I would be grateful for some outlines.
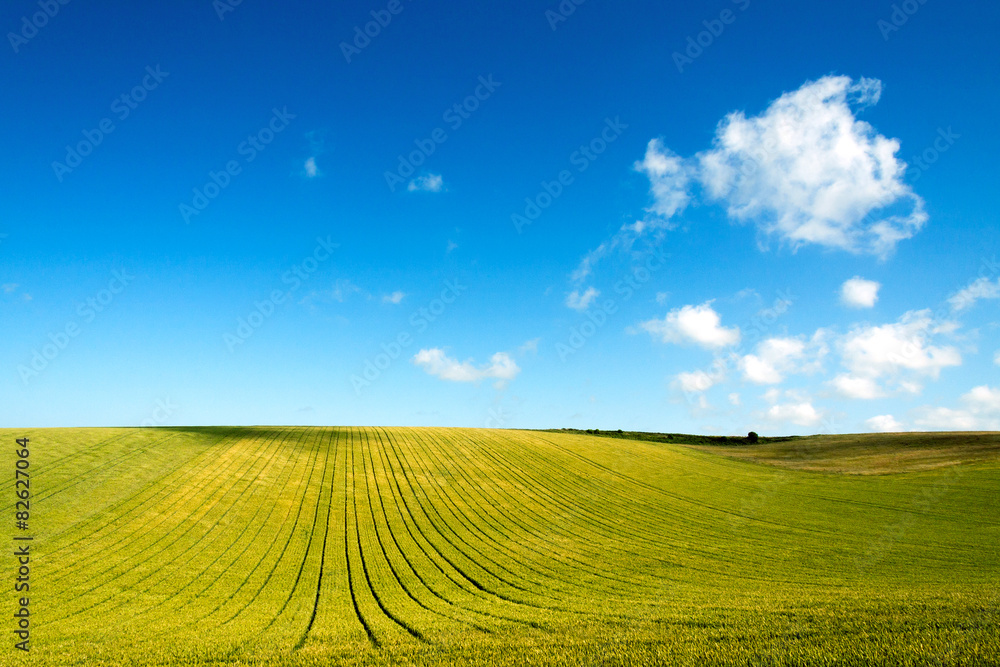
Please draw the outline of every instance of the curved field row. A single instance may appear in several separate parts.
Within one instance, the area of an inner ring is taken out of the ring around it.
[[[975,463],[895,475],[835,475],[769,467],[678,445],[555,433],[428,428],[257,428],[196,429],[58,429],[0,435],[32,438],[32,665],[158,664],[442,664],[641,663],[716,664],[781,663],[987,664],[999,656],[1000,464],[978,452]],[[0,652],[0,664],[15,664],[16,655]]]

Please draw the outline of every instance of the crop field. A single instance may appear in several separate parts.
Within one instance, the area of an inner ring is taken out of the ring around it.
[[[942,444],[907,434],[880,437],[871,474],[863,474],[865,443],[761,445],[764,449],[700,446],[565,433],[434,428],[215,428],[0,430],[4,439],[31,438],[32,491],[31,652],[13,650],[13,586],[6,585],[3,665],[266,665],[392,664],[971,665],[1000,665],[1000,446],[988,435]],[[3,482],[7,545],[13,544],[14,480],[8,473]],[[928,449],[931,463],[893,468],[891,460],[907,461],[910,446]],[[14,558],[8,558],[7,579],[12,583]]]

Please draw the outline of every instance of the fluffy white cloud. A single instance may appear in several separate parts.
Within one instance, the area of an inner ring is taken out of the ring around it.
[[[999,350],[995,353],[994,360],[994,364],[1000,366],[1000,350]]]
[[[502,381],[513,380],[521,370],[511,357],[506,352],[498,352],[492,356],[489,364],[477,367],[470,361],[460,362],[455,359],[448,357],[444,351],[438,348],[420,350],[413,358],[413,363],[420,367],[427,373],[445,380],[457,382],[476,382],[486,379],[496,379]]]
[[[411,192],[419,191],[430,192],[441,192],[443,188],[443,177],[439,174],[430,174],[418,177],[410,181],[407,188]]]
[[[682,158],[663,146],[659,139],[653,139],[648,144],[644,159],[634,165],[636,170],[646,175],[650,182],[650,190],[654,203],[648,210],[665,219],[669,219],[686,208],[690,200],[689,189],[690,176],[689,169]],[[639,227],[638,232],[644,231]]]
[[[759,344],[754,354],[749,354],[740,359],[739,364],[745,379],[756,384],[776,384],[783,381],[785,374],[795,372],[799,362],[805,358],[806,348],[806,342],[793,338],[772,338],[764,341]]]
[[[856,82],[845,76],[826,76],[778,98],[759,115],[750,117],[739,111],[728,114],[717,127],[712,147],[688,160],[681,159],[655,140],[648,144],[645,159],[636,166],[649,177],[654,203],[650,210],[666,218],[682,211],[689,202],[690,182],[699,182],[708,198],[722,203],[734,220],[755,223],[760,231],[794,247],[810,244],[886,256],[900,240],[912,237],[927,221],[923,201],[903,180],[907,165],[896,157],[900,142],[878,134],[871,125],[856,118],[854,111],[877,103],[881,93],[881,81],[863,78]]]
[[[397,305],[402,302],[406,295],[404,292],[398,290],[387,295],[383,295],[382,300],[383,303],[387,303]]]
[[[884,378],[894,379],[905,389],[914,389],[913,380],[898,377],[903,373],[936,379],[944,368],[961,365],[962,359],[957,349],[951,346],[936,346],[929,343],[931,337],[942,332],[946,327],[933,321],[929,310],[907,312],[895,323],[878,326],[864,326],[856,327],[842,338],[839,344],[842,363],[849,373],[839,380],[838,389],[859,390],[867,386],[861,380],[866,379],[872,383]]]
[[[689,305],[670,311],[663,320],[655,319],[642,323],[642,328],[666,343],[680,343],[693,342],[708,349],[719,349],[737,344],[740,340],[740,331],[738,327],[728,328],[721,326],[721,318],[711,306],[712,300],[698,306]]]
[[[846,374],[840,374],[833,379],[830,384],[842,395],[848,398],[859,399],[872,399],[882,397],[885,393],[875,380],[869,377],[859,377]]]
[[[767,416],[771,421],[783,423],[790,423],[804,427],[814,426],[822,422],[823,416],[809,401],[774,405],[767,411]]]
[[[843,303],[851,307],[858,308],[872,308],[878,300],[878,293],[881,286],[878,282],[867,280],[856,276],[844,282],[841,289],[841,299]]]
[[[567,295],[566,302],[566,306],[570,308],[581,312],[587,310],[591,304],[601,293],[593,287],[589,287],[582,294],[579,290],[575,290]]]
[[[739,393],[730,393],[728,397],[730,403],[734,406],[741,406],[741,398]]]
[[[995,299],[1000,298],[1000,279],[993,281],[985,277],[978,279],[949,298],[949,302],[954,312],[960,312],[969,309],[980,299]]]
[[[730,113],[718,126],[713,148],[699,155],[702,182],[710,196],[726,204],[730,215],[735,219],[755,222],[760,230],[796,247],[807,243],[885,256],[898,241],[911,237],[927,220],[922,201],[903,180],[906,164],[896,158],[899,142],[880,135],[867,123],[857,119],[852,108],[876,104],[881,94],[881,82],[863,78],[856,82],[845,76],[827,76],[781,96],[759,116],[748,118],[741,112]]]
[[[960,398],[963,407],[955,409],[944,407],[925,407],[921,409],[915,422],[918,426],[935,430],[1000,430],[1000,389],[984,385],[974,388]]]
[[[905,430],[902,424],[897,421],[892,415],[879,415],[868,419],[865,423],[870,429],[875,432],[887,433],[892,432],[901,432]]]

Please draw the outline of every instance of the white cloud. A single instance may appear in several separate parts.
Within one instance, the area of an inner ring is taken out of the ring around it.
[[[881,286],[878,282],[867,280],[856,276],[844,282],[841,289],[841,299],[843,303],[851,307],[858,308],[872,308],[878,300],[878,293]]]
[[[980,299],[995,299],[1000,298],[1000,279],[993,281],[984,277],[978,279],[949,298],[949,302],[954,312],[960,312],[969,309]]]
[[[745,379],[757,384],[776,384],[783,381],[785,374],[795,372],[798,367],[798,363],[806,357],[806,342],[793,338],[770,338],[758,344],[755,354],[749,354],[740,359],[739,364]]]
[[[855,110],[877,103],[881,93],[881,81],[863,78],[856,82],[845,76],[826,76],[781,96],[759,115],[748,118],[742,111],[731,112],[718,124],[712,147],[684,162],[655,139],[647,147],[646,158],[636,166],[649,177],[656,204],[650,210],[664,216],[678,213],[689,203],[688,186],[692,179],[700,183],[707,197],[724,205],[732,219],[755,223],[764,236],[772,236],[795,248],[809,244],[886,256],[900,240],[912,237],[927,221],[923,201],[903,180],[907,165],[896,157],[900,142],[878,134],[871,125],[855,118]]]
[[[868,419],[865,423],[872,431],[882,433],[897,432],[901,432],[905,430],[902,424],[895,419],[892,415],[879,415]]]
[[[1000,430],[1000,389],[982,385],[974,388],[960,398],[963,407],[955,409],[944,407],[933,407],[927,406],[921,409],[915,422],[918,426],[935,430],[941,429],[950,430]]]
[[[838,388],[842,390],[854,387],[858,391],[865,386],[859,379],[866,379],[873,383],[883,378],[894,379],[905,390],[912,390],[914,386],[912,378],[898,377],[903,373],[937,379],[944,368],[961,365],[962,359],[957,349],[951,346],[936,346],[929,343],[932,336],[948,329],[933,321],[929,310],[907,312],[895,323],[878,326],[865,325],[855,328],[843,337],[839,343],[842,363],[849,373],[850,379],[841,380]]]
[[[729,402],[734,406],[741,406],[741,398],[739,393],[730,393],[728,397]]]
[[[317,166],[315,157],[309,157],[304,164],[304,173],[307,178],[314,178],[320,175],[320,172]]]
[[[443,188],[443,177],[439,174],[430,174],[418,177],[410,181],[407,189],[411,192],[421,191],[426,192],[441,192]]]
[[[859,399],[872,399],[884,396],[884,392],[875,380],[869,377],[859,377],[848,374],[840,374],[831,381],[831,385],[842,395],[848,398]]]
[[[740,343],[740,331],[738,327],[727,328],[721,326],[721,318],[711,306],[712,300],[698,306],[687,305],[679,309],[671,310],[663,320],[654,319],[641,324],[642,328],[666,343],[678,343],[693,342],[708,349],[719,349]]]
[[[675,214],[684,210],[689,203],[690,197],[688,192],[690,181],[689,169],[682,158],[663,146],[659,139],[653,139],[648,143],[646,153],[643,160],[635,163],[634,168],[647,176],[650,182],[650,189],[654,202],[648,211],[666,220],[672,218]],[[640,227],[635,230],[640,233],[644,230]]]
[[[400,304],[404,299],[406,295],[404,292],[398,290],[387,295],[383,295],[382,302],[385,303],[396,305]]]
[[[0,290],[7,294],[12,293],[18,288],[18,284],[11,283],[7,283],[0,286]]]
[[[995,353],[994,360],[994,364],[1000,366],[1000,350],[999,350]]]
[[[689,373],[681,373],[677,375],[677,380],[680,387],[685,393],[701,393],[706,391],[716,384],[720,378],[701,370],[697,370]]]
[[[502,382],[512,380],[518,375],[520,369],[511,357],[506,352],[498,352],[491,357],[490,363],[479,367],[475,366],[471,360],[462,362],[447,356],[441,348],[421,349],[413,358],[413,363],[420,367],[427,373],[445,380],[456,382],[476,382],[486,379],[496,379]]]
[[[588,309],[591,304],[601,293],[593,287],[589,287],[581,294],[579,290],[575,290],[571,293],[567,295],[566,302],[566,306],[577,311],[584,311]]]
[[[805,402],[773,405],[767,412],[767,417],[772,421],[784,423],[790,423],[804,427],[814,426],[822,422],[823,417],[821,413],[817,411],[811,403],[807,401]]]

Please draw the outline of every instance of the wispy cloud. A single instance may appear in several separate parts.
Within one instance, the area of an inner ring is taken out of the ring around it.
[[[304,164],[304,173],[307,178],[314,178],[320,175],[320,173],[316,163],[316,157],[309,157]]]
[[[327,143],[326,139],[328,132],[323,129],[306,132],[305,136],[309,144],[308,153],[307,158],[303,161],[301,175],[307,179],[313,179],[323,176],[323,172],[320,169],[317,162],[317,158],[327,152]]]
[[[391,304],[396,305],[400,304],[407,295],[403,292],[398,290],[391,293],[392,294],[383,295],[382,300],[383,303]]]
[[[521,354],[532,353],[537,353],[538,349],[538,345],[541,339],[542,338],[534,338],[523,343],[518,349]]]
[[[568,294],[565,302],[566,306],[574,310],[581,311],[586,311],[594,300],[600,295],[599,291],[593,287],[589,287],[583,292],[576,290]]]
[[[984,277],[976,280],[949,298],[949,303],[954,312],[961,312],[969,309],[973,307],[977,301],[1000,298],[1000,279],[994,281]]]
[[[411,192],[428,192],[437,193],[442,191],[444,187],[443,178],[440,174],[429,174],[415,178],[409,182],[407,189]]]

